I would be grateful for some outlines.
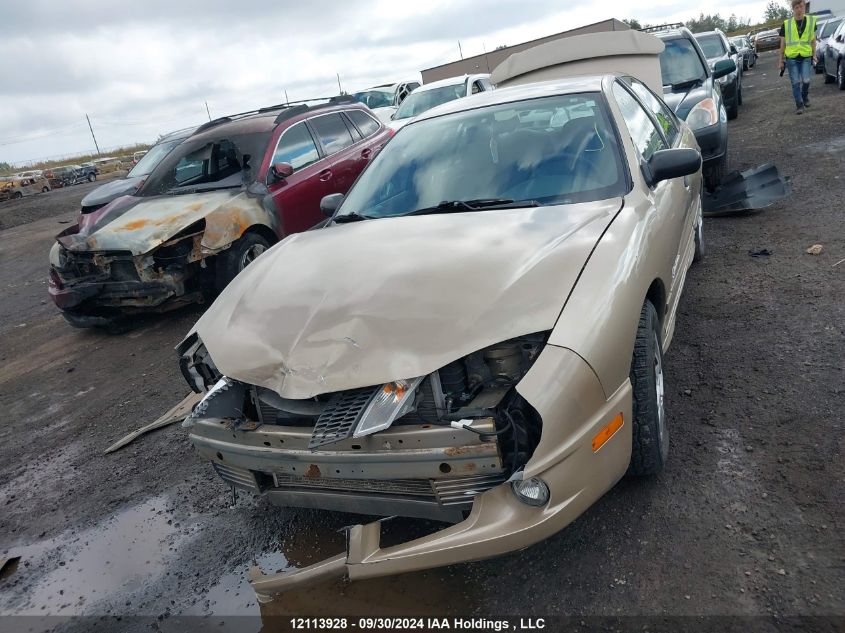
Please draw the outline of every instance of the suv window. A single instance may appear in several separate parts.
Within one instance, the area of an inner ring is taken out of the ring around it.
[[[710,59],[723,56],[727,52],[722,38],[717,34],[710,35],[696,37],[704,53],[706,58]]]
[[[838,20],[832,20],[825,24],[819,36],[821,38],[826,38],[833,34],[838,26],[843,21],[840,19]]]
[[[352,136],[343,120],[339,114],[335,113],[321,116],[310,119],[309,122],[326,152],[327,155],[332,155],[350,146],[354,143]]]
[[[319,160],[319,153],[310,132],[304,122],[300,122],[284,131],[272,159],[273,164],[284,162],[289,163],[295,171],[308,166]]]
[[[346,113],[365,138],[374,134],[378,131],[380,127],[379,123],[370,116],[361,110],[355,109],[347,110]]]
[[[654,94],[649,88],[636,79],[630,78],[627,82],[632,90],[645,106],[650,110],[657,120],[668,140],[670,146],[673,146],[679,133],[678,122],[673,112],[658,98]]]
[[[663,138],[651,118],[643,108],[621,84],[615,83],[613,87],[613,94],[616,99],[634,145],[644,160],[648,161],[655,152],[666,148]]]
[[[665,49],[659,56],[662,78],[662,84],[674,86],[693,81],[703,81],[707,76],[707,72],[700,56],[693,42],[686,38],[664,39]]]

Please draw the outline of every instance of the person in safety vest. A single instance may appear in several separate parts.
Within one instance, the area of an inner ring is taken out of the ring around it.
[[[789,74],[794,98],[796,105],[796,114],[802,114],[810,104],[808,96],[810,84],[811,70],[816,64],[816,41],[815,37],[816,23],[816,16],[811,15],[807,16],[805,0],[792,0],[793,17],[785,20],[779,31],[780,39],[780,70],[787,69]]]

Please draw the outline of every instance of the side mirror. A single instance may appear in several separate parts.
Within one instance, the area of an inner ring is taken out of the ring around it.
[[[653,186],[661,181],[691,175],[697,172],[701,167],[702,161],[699,151],[689,148],[676,148],[656,151],[651,157],[646,165],[647,178],[649,185]]]
[[[736,71],[736,65],[734,61],[730,59],[725,60],[720,60],[715,63],[713,70],[713,77],[716,79],[726,76]]]
[[[322,197],[320,204],[320,208],[323,214],[330,217],[332,217],[344,199],[344,194],[336,193]]]
[[[278,180],[282,180],[290,176],[294,173],[294,169],[290,163],[280,162],[272,165],[271,169],[274,179]]]

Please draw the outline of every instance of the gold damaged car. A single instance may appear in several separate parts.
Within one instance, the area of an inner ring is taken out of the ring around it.
[[[268,576],[256,568],[250,578],[259,598],[335,577],[368,578],[495,556],[533,544],[563,529],[624,476],[657,474],[668,458],[669,439],[664,406],[664,353],[671,342],[677,308],[688,267],[702,253],[701,160],[693,132],[640,79],[613,73],[534,83],[471,96],[428,111],[404,127],[372,161],[345,198],[338,194],[323,198],[323,211],[332,216],[325,228],[289,236],[242,272],[223,292],[179,346],[183,375],[204,398],[185,422],[194,446],[228,485],[260,493],[279,505],[375,515],[436,518],[452,524],[421,538],[382,548],[379,521],[356,525],[349,529],[346,551],[310,567]]]

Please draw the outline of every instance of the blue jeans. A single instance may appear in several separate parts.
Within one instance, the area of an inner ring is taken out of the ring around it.
[[[808,96],[812,66],[812,58],[796,59],[786,58],[786,65],[792,86],[792,90],[796,106],[802,106],[806,97]]]

